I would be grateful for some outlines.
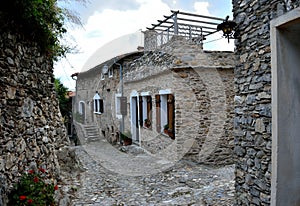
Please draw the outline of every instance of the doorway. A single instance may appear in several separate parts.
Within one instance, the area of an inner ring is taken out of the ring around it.
[[[300,27],[300,13],[298,8],[271,21],[271,37],[272,81],[272,171],[271,194],[271,205],[289,205],[293,206],[300,205],[300,153],[300,77]]]
[[[136,142],[139,142],[139,111],[138,113],[139,105],[139,100],[138,96],[131,96],[130,104],[131,116],[131,126],[132,140]]]

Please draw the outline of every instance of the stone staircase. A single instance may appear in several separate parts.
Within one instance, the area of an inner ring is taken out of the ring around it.
[[[100,135],[99,129],[97,125],[84,125],[83,128],[84,126],[85,139],[87,143],[100,140],[101,136]]]

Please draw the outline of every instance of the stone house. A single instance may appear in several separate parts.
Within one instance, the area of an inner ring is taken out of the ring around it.
[[[144,34],[144,51],[137,51],[121,55],[101,63],[87,71],[78,74],[76,85],[76,99],[74,105],[73,113],[78,116],[76,126],[78,131],[87,137],[87,132],[92,126],[98,130],[101,136],[113,143],[120,141],[120,133],[130,133],[133,143],[141,146],[153,154],[165,157],[170,160],[174,161],[185,158],[198,162],[209,164],[232,164],[233,144],[233,99],[234,95],[233,78],[233,69],[235,65],[235,57],[232,52],[210,51],[204,51],[202,47],[202,41],[196,38],[189,38],[179,33],[170,37],[168,41],[157,45],[157,40],[165,38],[154,29],[148,29]],[[168,132],[164,132],[164,126],[168,126]],[[145,125],[145,120],[149,121],[151,125]],[[81,139],[82,144],[89,139]]]

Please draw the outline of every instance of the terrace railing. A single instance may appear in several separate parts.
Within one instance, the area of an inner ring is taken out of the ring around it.
[[[164,20],[158,20],[158,24],[152,24],[151,28],[147,27],[147,31],[145,33],[144,49],[146,51],[158,49],[165,44],[175,35],[183,36],[188,39],[192,39],[195,43],[199,44],[203,44],[203,42],[207,36],[211,35],[217,32],[217,25],[225,21],[222,18],[206,16],[195,14],[171,10],[172,14],[169,16],[164,16]]]

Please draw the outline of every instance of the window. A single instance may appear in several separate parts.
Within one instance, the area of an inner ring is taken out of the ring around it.
[[[138,97],[139,103],[139,107],[138,105],[139,111],[139,123],[140,127],[143,127],[143,118],[144,120],[143,115],[143,101],[142,96],[140,96]]]
[[[146,95],[148,96],[142,96],[142,106],[143,110],[142,108],[143,116],[144,126],[148,128],[152,127],[151,126],[152,120],[152,99],[150,95]]]
[[[105,76],[102,72],[101,74],[101,80],[104,80],[105,78]]]
[[[80,115],[84,114],[85,110],[85,103],[82,101],[80,101],[79,104],[79,111],[78,109],[79,113],[80,114],[82,114]]]
[[[111,68],[113,67],[109,68],[108,73],[109,78],[113,77],[113,68]]]
[[[156,131],[160,133],[161,131],[161,114],[160,95],[155,95],[156,112]]]
[[[116,116],[119,120],[120,119],[122,118],[121,111],[121,94],[116,94],[115,98],[115,102],[116,106],[115,105],[116,111]]]
[[[168,134],[173,140],[175,137],[175,102],[174,95],[172,94],[164,94],[162,91],[162,94],[158,95],[155,96],[156,108],[156,128],[157,132],[163,132],[165,125],[169,128]]]
[[[103,113],[104,109],[103,108],[103,99],[101,99],[99,94],[97,91],[93,99],[94,101],[94,113],[100,114]]]
[[[115,99],[116,115],[117,118],[120,119],[122,118],[122,115],[127,115],[127,97],[123,96],[120,94],[116,94]]]

